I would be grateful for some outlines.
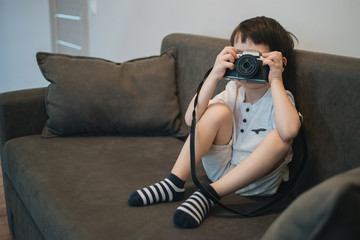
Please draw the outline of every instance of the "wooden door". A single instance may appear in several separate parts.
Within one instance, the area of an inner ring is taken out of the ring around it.
[[[51,24],[52,40],[52,44],[53,52],[59,53],[63,53],[73,55],[88,55],[89,51],[88,30],[88,11],[87,0],[49,0],[50,12]]]

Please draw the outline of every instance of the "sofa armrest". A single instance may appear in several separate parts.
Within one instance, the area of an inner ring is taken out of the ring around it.
[[[321,183],[302,194],[283,212],[269,228],[261,239],[264,240],[277,240],[298,239],[317,240],[324,239],[328,240],[343,239],[359,239],[360,235],[360,231],[359,226],[360,222],[358,214],[360,209],[360,167],[351,170],[335,176]]]
[[[5,142],[13,138],[35,134],[40,134],[47,118],[45,104],[45,92],[46,88],[38,88],[36,89],[22,90],[4,93],[0,94],[0,151],[1,153]]]

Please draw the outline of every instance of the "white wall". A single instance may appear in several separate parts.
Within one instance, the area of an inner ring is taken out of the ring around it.
[[[39,87],[47,85],[37,66],[35,55],[37,51],[51,51],[51,43],[50,24],[48,0],[0,0],[0,92]]]
[[[273,1],[265,0],[153,0],[128,0],[124,1],[112,0],[103,1],[99,0],[88,0],[97,3],[97,14],[90,13],[90,54],[120,61],[145,55],[158,54],[161,40],[166,35],[173,32],[193,33],[224,38],[229,38],[234,27],[243,20],[254,16],[263,15],[275,18],[287,29],[295,34],[300,41],[296,48],[356,57],[360,56],[360,29],[358,25],[360,21],[360,0],[277,0]]]
[[[300,42],[296,47],[300,49],[356,57],[360,57],[360,29],[358,25],[360,21],[360,1],[354,0],[250,0],[88,0],[90,6],[96,5],[96,11],[89,10],[89,27],[90,55],[116,61],[123,61],[134,58],[158,54],[160,50],[161,39],[166,35],[175,32],[191,33],[225,38],[229,38],[234,27],[243,20],[254,16],[263,15],[275,18],[287,29],[295,34]],[[48,0],[0,0],[0,93],[6,91],[44,86],[48,84],[43,78],[36,65],[35,56],[36,51],[51,51],[49,13]]]

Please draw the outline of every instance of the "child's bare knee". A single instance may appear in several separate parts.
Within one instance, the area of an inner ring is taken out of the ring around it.
[[[226,105],[222,103],[214,103],[216,104],[212,104],[208,107],[207,111],[213,120],[215,121],[219,124],[232,124],[232,112],[230,108]]]
[[[228,144],[232,137],[233,123],[232,111],[224,104],[220,103],[216,103],[209,106],[201,118],[198,123],[197,128],[199,132],[206,132],[213,142],[212,143],[216,145],[223,145]]]

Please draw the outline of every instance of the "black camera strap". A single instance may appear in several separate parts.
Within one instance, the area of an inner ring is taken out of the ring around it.
[[[297,138],[300,138],[301,152],[299,152],[303,155],[299,158],[300,163],[296,170],[292,179],[287,182],[282,184],[286,184],[285,189],[279,193],[276,194],[275,198],[265,204],[264,205],[251,210],[241,209],[234,209],[227,205],[223,203],[219,200],[201,184],[196,175],[195,150],[195,139],[196,117],[196,108],[198,101],[198,97],[203,84],[210,73],[212,68],[207,71],[207,72],[197,88],[197,92],[194,101],[194,109],[192,115],[192,122],[190,130],[190,153],[191,169],[191,173],[192,179],[194,183],[203,193],[215,203],[225,209],[233,213],[249,217],[256,216],[271,210],[279,203],[288,196],[294,187],[305,165],[307,154],[305,139],[302,128],[302,126],[300,130]]]

